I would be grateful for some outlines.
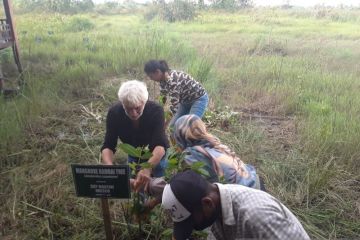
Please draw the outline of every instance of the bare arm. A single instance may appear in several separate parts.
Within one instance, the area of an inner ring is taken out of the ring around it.
[[[143,186],[146,189],[151,177],[151,169],[143,169],[138,172],[136,179],[134,183],[135,191],[139,191]],[[148,161],[152,166],[153,168],[160,163],[161,160],[165,154],[165,151],[164,147],[160,146],[156,146],[153,151],[152,153],[153,155]]]
[[[163,146],[156,146],[152,152],[152,157],[148,160],[148,164],[149,163],[154,167],[158,164],[165,154],[165,150]]]
[[[113,160],[114,154],[112,150],[108,148],[106,148],[102,150],[102,160],[103,164],[108,165],[113,165]]]

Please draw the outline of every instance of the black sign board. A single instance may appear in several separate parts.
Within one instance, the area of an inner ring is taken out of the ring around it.
[[[77,196],[81,197],[100,198],[130,198],[130,188],[129,181],[130,171],[128,165],[89,165],[71,164],[72,170]]]

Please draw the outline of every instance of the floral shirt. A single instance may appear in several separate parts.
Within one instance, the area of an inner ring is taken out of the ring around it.
[[[203,145],[205,146],[199,146],[187,147],[184,151],[184,159],[187,165],[191,165],[197,162],[203,162],[204,166],[203,168],[207,171],[209,175],[207,178],[210,182],[218,182],[222,180],[224,183],[237,184],[257,189],[261,188],[258,176],[255,169],[252,165],[246,164],[238,158],[235,158],[221,152],[216,149]]]
[[[183,72],[175,70],[170,70],[168,79],[160,82],[160,92],[162,96],[169,95],[170,99],[170,109],[173,114],[177,113],[179,103],[191,103],[198,99],[207,93],[199,82],[193,79],[190,75]]]

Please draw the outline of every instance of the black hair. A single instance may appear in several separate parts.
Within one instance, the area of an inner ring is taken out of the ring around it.
[[[147,74],[151,73],[155,73],[158,69],[163,73],[168,72],[170,70],[166,61],[164,60],[150,60],[145,64],[144,68],[144,72]]]

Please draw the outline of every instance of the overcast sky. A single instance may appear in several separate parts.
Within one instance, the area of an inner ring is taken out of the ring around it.
[[[254,4],[260,6],[272,6],[281,5],[288,2],[292,5],[308,7],[320,4],[328,6],[337,6],[341,4],[345,5],[354,6],[360,6],[360,0],[288,0],[290,1],[282,0],[253,0]],[[92,0],[96,3],[101,3],[109,1],[112,2],[116,1],[117,2],[123,2],[123,0]],[[134,0],[132,1],[142,3],[152,1],[150,0]]]
[[[306,7],[313,6],[319,4],[327,5],[332,6],[336,6],[341,4],[345,5],[360,6],[360,0],[289,0],[290,5],[302,6]],[[288,1],[280,0],[254,0],[254,3],[258,5],[281,5],[287,2]]]

